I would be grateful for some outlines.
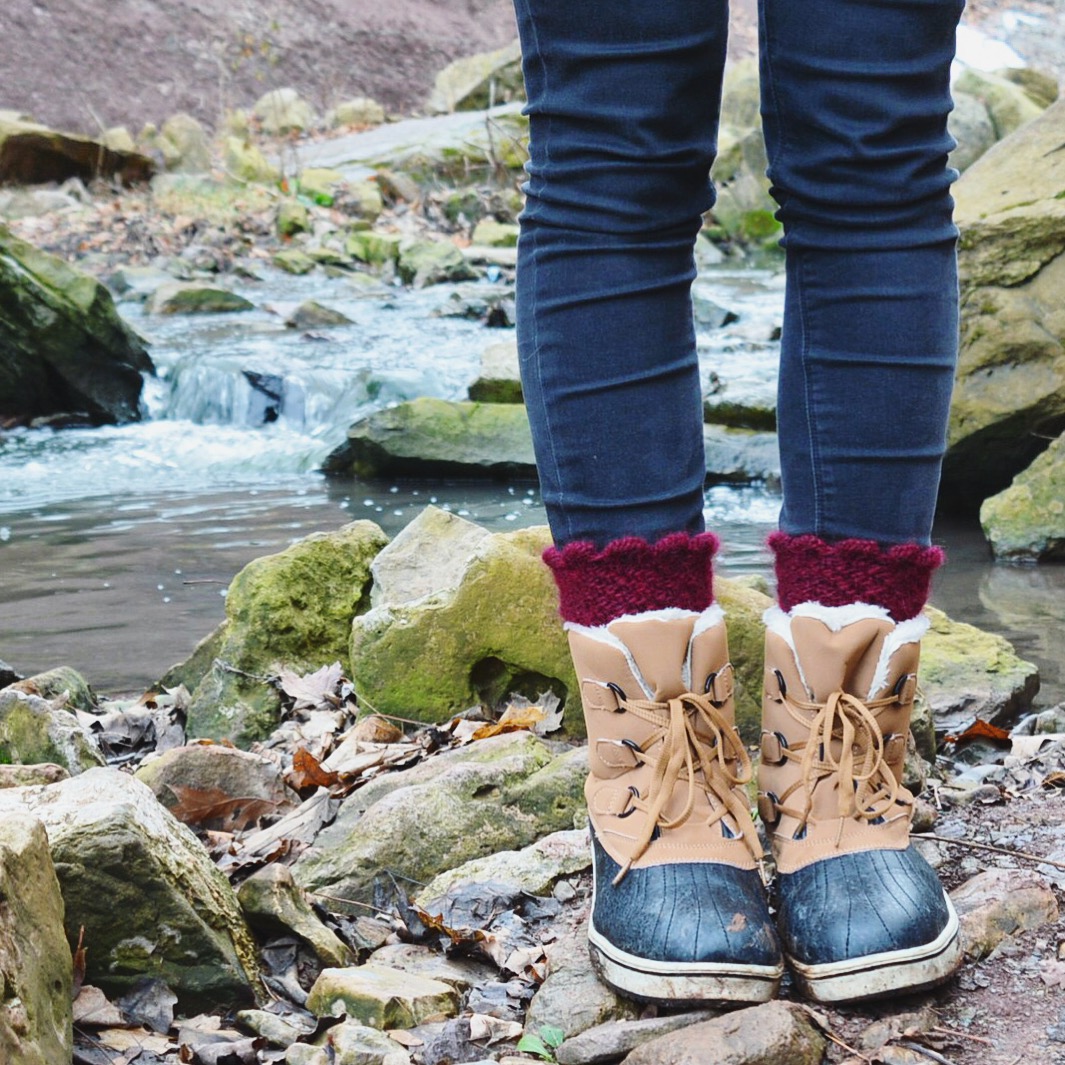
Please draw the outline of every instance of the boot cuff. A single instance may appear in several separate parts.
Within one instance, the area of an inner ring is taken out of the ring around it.
[[[713,603],[712,558],[718,547],[718,539],[711,533],[696,534],[674,533],[652,545],[637,537],[626,537],[613,541],[600,551],[593,543],[582,541],[571,543],[562,548],[550,547],[543,554],[544,561],[552,571],[559,593],[561,614],[564,621],[585,626],[602,626],[623,615],[673,608],[702,612]]]
[[[932,574],[945,560],[943,549],[910,543],[883,548],[874,541],[851,539],[830,543],[812,535],[792,536],[779,532],[770,535],[767,542],[775,556],[778,603],[786,612],[802,602],[813,602],[829,607],[845,606],[852,603],[863,603],[883,607],[896,623],[918,616],[928,599]]]

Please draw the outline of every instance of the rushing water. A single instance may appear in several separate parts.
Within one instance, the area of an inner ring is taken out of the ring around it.
[[[437,314],[454,303],[451,285],[413,291],[355,285],[350,279],[272,275],[240,287],[258,309],[241,315],[163,318],[145,315],[138,303],[124,303],[121,310],[150,342],[159,375],[146,386],[147,420],[136,425],[90,430],[14,431],[0,441],[0,656],[27,674],[59,664],[74,665],[102,692],[136,690],[150,683],[221,621],[228,580],[251,559],[356,518],[371,518],[392,535],[430,501],[498,530],[544,522],[535,484],[361,483],[328,481],[315,471],[351,422],[375,409],[419,394],[461,399],[476,375],[482,350],[506,335],[474,321]],[[972,525],[942,527],[953,561],[937,582],[936,601],[952,614],[1006,634],[1043,669],[1045,705],[1065,699],[1065,652],[1052,635],[1065,623],[1065,569],[991,566],[980,534]],[[704,378],[715,372],[735,398],[772,399],[782,282],[773,270],[732,270],[717,266],[704,269],[695,292],[738,314],[735,323],[699,334]],[[706,491],[707,523],[723,536],[723,572],[769,572],[762,541],[775,523],[778,500],[767,487],[716,487]],[[310,297],[346,313],[353,325],[309,335],[284,326],[289,311]],[[462,291],[488,294],[499,287],[485,282]]]

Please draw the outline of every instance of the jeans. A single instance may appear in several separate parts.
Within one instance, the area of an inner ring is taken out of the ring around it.
[[[708,171],[714,159],[727,31],[727,0],[515,0],[528,96],[530,156],[518,256],[517,301],[519,359],[547,515],[557,545],[585,539],[600,546],[627,534],[655,541],[670,532],[703,530],[702,408],[690,297],[694,239],[715,195]],[[784,233],[786,287],[777,414],[782,468],[782,530],[831,538],[859,537],[884,543],[929,542],[957,351],[957,279],[946,122],[951,106],[949,74],[962,0],[760,0],[762,109],[772,189]]]

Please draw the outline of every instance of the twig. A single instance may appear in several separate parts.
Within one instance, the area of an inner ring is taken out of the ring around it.
[[[831,1041],[849,1053],[870,1065],[872,1065],[873,1059],[850,1046],[833,1032],[827,1029],[823,1029],[825,1036]]]
[[[994,1046],[993,1041],[989,1039],[964,1032],[940,1026],[934,1026],[931,1031],[953,1037],[959,1037],[980,1043],[989,1046]]]
[[[898,1045],[921,1055],[941,1065],[955,1065],[954,1062],[935,1051],[916,1043],[908,1041],[901,1041]]]
[[[307,893],[313,897],[352,906],[359,907],[372,911],[376,913],[380,911],[378,907],[359,901],[335,896],[320,892],[308,891]]]
[[[1045,864],[1065,871],[1065,862],[1055,860],[1018,850],[1013,850],[979,842],[969,839],[954,839],[931,833],[912,833],[913,838],[920,839],[926,839],[959,846],[964,846],[1014,857],[1040,864]]]

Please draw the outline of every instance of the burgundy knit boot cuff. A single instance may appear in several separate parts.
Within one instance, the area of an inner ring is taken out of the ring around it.
[[[544,552],[543,559],[553,573],[559,592],[561,617],[567,622],[589,626],[602,626],[623,615],[675,607],[700,613],[713,603],[712,558],[718,547],[718,539],[711,533],[696,534],[674,533],[651,545],[638,537],[626,537],[613,541],[600,551],[591,542],[573,542],[560,549],[552,546]]]
[[[883,607],[895,622],[900,622],[917,616],[928,600],[932,574],[945,560],[943,549],[911,543],[883,548],[874,541],[850,539],[829,543],[813,535],[792,536],[779,532],[769,535],[768,544],[774,553],[779,606],[786,611],[803,602],[816,602],[829,607],[863,603]]]

